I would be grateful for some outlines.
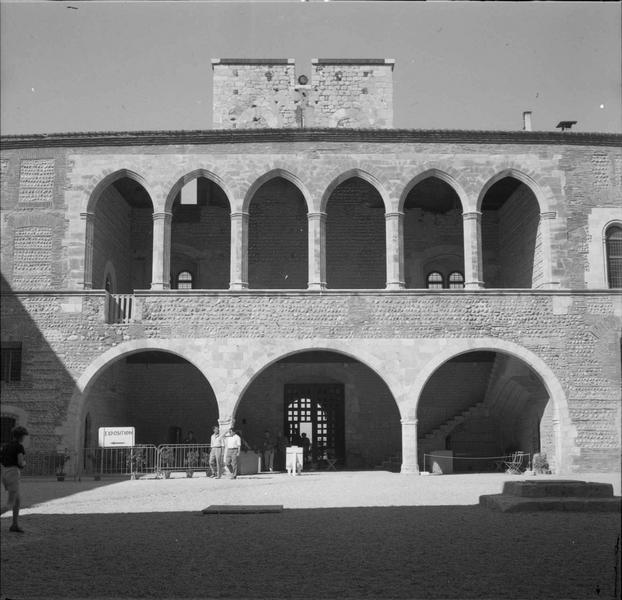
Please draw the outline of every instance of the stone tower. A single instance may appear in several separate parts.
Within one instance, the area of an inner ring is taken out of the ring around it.
[[[313,59],[311,77],[300,76],[296,82],[294,59],[213,59],[214,80],[213,91],[213,126],[218,129],[279,128],[391,128],[393,124],[393,84],[392,77],[395,60],[390,59]]]

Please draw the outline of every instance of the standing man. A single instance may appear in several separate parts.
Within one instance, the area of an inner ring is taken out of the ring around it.
[[[274,441],[270,432],[267,429],[264,433],[264,436],[262,445],[263,457],[263,470],[266,471],[273,472],[274,465],[275,447],[276,445]]]
[[[238,459],[241,447],[241,437],[231,428],[227,433],[224,439],[225,443],[225,465],[229,470],[231,474],[231,478],[234,479],[237,477],[238,465]]]
[[[211,477],[220,478],[222,473],[223,443],[223,436],[220,435],[218,426],[213,426],[213,433],[211,437],[210,446],[209,464],[211,471]]]
[[[6,509],[3,507],[2,512],[12,508],[12,525],[8,531],[22,533],[25,531],[19,527],[18,521],[20,506],[20,472],[25,466],[25,451],[23,445],[24,438],[29,433],[24,427],[18,426],[13,429],[11,433],[11,440],[2,450],[1,465],[2,463],[2,482],[8,494],[8,505]]]

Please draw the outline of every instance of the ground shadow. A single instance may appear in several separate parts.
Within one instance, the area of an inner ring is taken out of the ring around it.
[[[196,512],[68,515],[25,515],[22,525],[28,532],[22,535],[7,533],[8,521],[2,522],[2,597],[15,598],[233,598],[510,598],[613,598],[615,591],[616,563],[615,545],[620,527],[620,515],[553,512],[512,514],[498,513],[476,506],[453,506],[293,509],[274,514],[204,515],[199,512],[210,502],[208,497]]]

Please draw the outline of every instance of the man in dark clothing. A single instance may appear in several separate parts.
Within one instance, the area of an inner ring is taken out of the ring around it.
[[[2,472],[2,482],[8,494],[8,503],[7,507],[2,509],[2,514],[12,507],[12,525],[8,531],[22,533],[25,531],[19,527],[18,521],[20,505],[20,472],[25,466],[25,451],[23,445],[24,438],[29,433],[24,427],[18,426],[13,429],[11,434],[12,440],[3,447],[1,456]]]

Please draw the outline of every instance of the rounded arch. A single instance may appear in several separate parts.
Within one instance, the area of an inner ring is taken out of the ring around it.
[[[622,288],[622,253],[621,249],[622,231],[622,221],[617,219],[609,221],[602,230],[602,239],[605,273],[605,281],[608,288]]]
[[[320,346],[303,347],[283,352],[276,353],[272,356],[267,358],[267,360],[253,372],[240,390],[233,410],[237,410],[241,399],[252,384],[264,371],[282,360],[295,355],[311,352],[328,352],[341,355],[354,360],[360,363],[369,369],[383,381],[387,386],[395,399],[395,394],[391,388],[389,380],[374,364],[376,358],[372,356],[360,356],[361,352],[355,353],[349,351],[336,345],[332,347],[327,345]]]
[[[180,175],[171,186],[166,198],[164,209],[165,212],[171,212],[173,205],[175,199],[185,184],[200,177],[205,178],[217,184],[225,194],[229,202],[230,210],[231,208],[231,200],[232,196],[223,179],[213,172],[203,168],[199,168],[192,171]]]
[[[108,350],[95,358],[85,369],[76,382],[75,389],[68,406],[66,424],[59,435],[63,435],[67,442],[67,446],[79,452],[80,448],[80,436],[82,431],[84,417],[83,410],[85,401],[92,387],[103,372],[114,363],[127,356],[145,351],[154,350],[170,353],[180,357],[187,361],[200,372],[214,390],[212,382],[205,372],[204,366],[197,364],[197,356],[195,351],[183,344],[170,343],[166,340],[143,340],[124,342]]]
[[[408,196],[415,186],[425,180],[431,178],[437,178],[448,184],[454,191],[457,195],[461,205],[462,212],[469,212],[469,198],[466,192],[460,183],[451,175],[445,171],[437,168],[430,168],[412,178],[404,188],[400,196],[398,207],[399,212],[403,212],[405,203]]]
[[[283,168],[274,168],[257,178],[249,187],[244,196],[242,210],[248,212],[251,201],[261,186],[273,179],[282,178],[293,184],[302,194],[308,212],[310,211],[311,203],[311,195],[301,179],[289,171]]]
[[[558,472],[565,472],[569,458],[575,451],[576,428],[572,424],[569,413],[567,397],[558,378],[544,360],[530,350],[513,342],[492,338],[466,340],[452,340],[451,344],[438,350],[430,360],[422,366],[410,387],[410,396],[415,399],[409,410],[409,418],[416,419],[419,403],[425,386],[436,371],[445,363],[451,359],[461,355],[476,351],[492,351],[509,355],[522,361],[531,368],[542,384],[546,391],[552,404],[556,455]]]
[[[104,190],[117,181],[124,178],[128,178],[133,180],[140,184],[146,191],[153,206],[153,194],[150,186],[144,177],[130,169],[124,168],[115,171],[106,175],[102,178],[92,179],[93,182],[86,194],[87,203],[82,212],[92,213],[94,212],[98,201]]]
[[[509,177],[516,179],[527,186],[534,195],[539,207],[540,213],[553,211],[552,204],[552,194],[539,185],[533,175],[527,174],[524,170],[520,170],[513,167],[509,167],[499,171],[487,180],[480,191],[477,199],[476,210],[481,212],[483,201],[489,189],[496,183],[502,179]]]
[[[326,212],[326,208],[329,200],[335,189],[341,184],[351,178],[359,178],[370,184],[379,194],[382,200],[385,209],[385,213],[390,212],[390,200],[386,188],[378,178],[366,171],[359,168],[352,168],[341,173],[334,178],[327,186],[322,196],[320,206],[320,212]]]

